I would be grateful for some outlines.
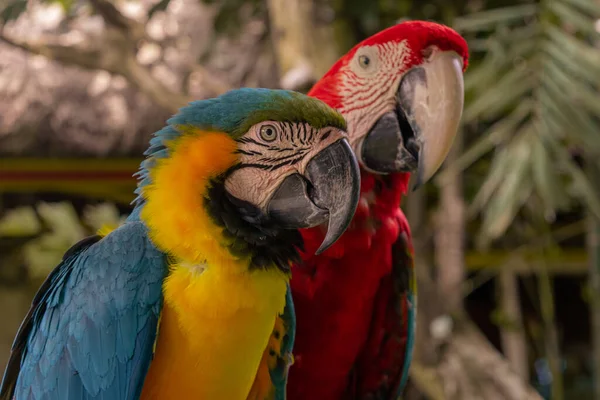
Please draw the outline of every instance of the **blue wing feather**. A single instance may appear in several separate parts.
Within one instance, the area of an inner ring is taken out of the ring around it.
[[[16,337],[8,367],[0,389],[0,400],[28,400],[77,400],[82,399],[127,400],[138,399],[151,361],[159,314],[162,304],[162,282],[167,272],[165,256],[152,245],[148,238],[145,226],[139,222],[128,222],[101,240],[97,237],[74,247],[65,256],[62,263],[52,272],[34,299],[31,309]]]
[[[293,360],[292,355],[295,337],[296,323],[295,313],[291,289],[288,282],[286,297],[286,304],[282,318],[286,329],[286,333],[282,340],[281,351],[281,356],[278,360],[276,369],[270,371],[271,380],[275,388],[275,400],[285,400],[286,396],[286,388],[289,369]]]
[[[408,320],[406,347],[400,382],[396,389],[396,397],[401,397],[408,380],[410,368],[412,361],[416,328],[416,294],[411,291],[408,295],[408,301],[411,305],[408,311],[407,322]],[[416,275],[413,275],[412,279],[416,279]]]

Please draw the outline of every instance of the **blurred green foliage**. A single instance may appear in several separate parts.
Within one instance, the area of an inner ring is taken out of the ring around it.
[[[240,33],[244,20],[250,17],[261,17],[266,19],[267,15],[267,6],[265,0],[199,0],[205,4],[218,6],[215,21],[214,27],[217,33],[234,34]]]
[[[48,203],[42,202],[34,207],[21,207],[8,210],[0,221],[0,243],[4,243],[3,251],[0,257],[0,262],[5,268],[9,268],[9,262],[15,263],[15,255],[19,256],[27,271],[29,277],[36,279],[43,279],[55,266],[59,264],[64,254],[73,244],[87,236],[95,233],[102,229],[117,227],[124,220],[115,206],[109,203],[105,203],[93,206],[87,206],[81,219],[70,202]]]
[[[26,0],[18,0],[14,1],[6,0],[0,0],[0,22],[7,22],[17,18],[26,10],[28,1]]]
[[[472,212],[482,212],[482,240],[495,239],[502,236],[522,208],[536,219],[543,218],[552,223],[556,211],[567,210],[580,203],[596,215],[600,215],[600,203],[597,193],[574,156],[575,149],[589,162],[594,159],[600,150],[598,137],[600,109],[597,96],[600,85],[600,54],[594,46],[599,38],[593,24],[600,18],[600,6],[592,1],[580,0],[548,0],[543,2],[485,11],[455,19],[455,27],[468,38],[471,50],[477,61],[467,74],[465,85],[467,100],[462,121],[478,136],[455,166],[461,170],[483,158],[491,161],[489,171],[472,203]]]

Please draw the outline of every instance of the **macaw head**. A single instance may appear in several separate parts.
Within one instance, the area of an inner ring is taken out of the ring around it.
[[[281,229],[295,229],[315,226],[328,221],[328,231],[319,251],[332,245],[348,226],[358,203],[360,181],[358,165],[345,134],[346,123],[340,114],[319,100],[291,91],[261,89],[238,89],[213,99],[193,102],[168,121],[168,126],[156,133],[147,152],[148,158],[141,166],[140,201],[145,202],[142,217],[157,227],[164,241],[173,241],[170,247],[185,246],[188,239],[191,250],[211,232],[193,233],[194,229],[207,229],[206,217],[221,230],[229,246],[248,247],[237,239],[241,237],[253,245],[266,247],[274,233]],[[167,224],[180,233],[170,232]]]
[[[447,155],[456,134],[462,112],[464,95],[463,74],[468,62],[468,49],[465,40],[455,31],[445,26],[430,22],[410,21],[393,26],[359,43],[337,62],[312,89],[308,94],[322,100],[340,111],[347,121],[350,141],[361,165],[368,171],[381,174],[397,172],[417,172],[417,186],[427,181],[438,169]]]

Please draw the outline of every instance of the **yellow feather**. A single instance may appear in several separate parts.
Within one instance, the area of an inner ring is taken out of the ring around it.
[[[146,201],[141,216],[150,229],[151,240],[176,261],[171,267],[163,288],[165,302],[163,308],[155,355],[144,385],[142,399],[245,400],[257,375],[258,367],[278,316],[284,311],[287,275],[275,268],[249,271],[249,259],[234,258],[227,249],[221,228],[213,223],[203,204],[208,182],[234,164],[236,144],[229,136],[216,132],[191,132],[169,145],[171,156],[158,162],[150,173],[153,183],[144,188],[142,194]]]
[[[237,158],[234,152],[237,146],[234,140],[224,133],[212,132],[198,132],[194,135],[189,134],[167,144],[171,152],[171,157],[157,160],[157,164],[150,172],[152,183],[143,188],[142,195],[146,200],[141,215],[142,219],[149,225],[152,240],[160,248],[183,260],[196,264],[207,261],[209,265],[218,265],[222,268],[246,266],[246,260],[235,260],[224,246],[225,242],[222,235],[222,228],[215,225],[205,211],[203,203],[210,179],[225,171],[234,164]]]
[[[118,227],[118,226],[111,224],[104,224],[98,229],[97,234],[97,235],[104,237],[106,236]]]

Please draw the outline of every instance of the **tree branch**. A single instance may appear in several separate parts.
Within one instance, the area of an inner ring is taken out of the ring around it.
[[[131,84],[144,93],[158,105],[174,113],[181,107],[187,104],[192,99],[182,94],[171,91],[152,75],[150,71],[137,63],[134,50],[130,47],[128,41],[116,40],[109,42],[106,37],[99,40],[96,45],[88,47],[63,44],[56,39],[52,40],[32,42],[20,41],[10,38],[0,32],[0,41],[28,52],[41,55],[58,62],[79,67],[90,70],[102,70],[125,77]]]
[[[173,113],[174,113],[194,99],[183,94],[171,91],[152,75],[149,70],[138,64],[134,56],[130,55],[124,63],[126,67],[126,73],[122,74],[129,82],[152,99],[158,104]]]
[[[42,55],[48,58],[65,64],[74,65],[87,69],[102,69],[112,73],[123,74],[124,69],[115,62],[116,56],[107,54],[99,48],[86,48],[82,46],[67,45],[63,44],[56,40],[40,41],[34,42],[18,41],[8,37],[0,32],[0,41],[31,53]]]
[[[134,42],[141,39],[145,36],[145,29],[143,24],[137,21],[127,17],[120,12],[112,2],[105,0],[90,0],[91,3],[96,10],[103,18],[107,25],[111,26],[119,30],[125,37]]]
[[[96,41],[87,43],[83,45],[71,45],[63,43],[57,38],[47,39],[35,42],[20,41],[7,37],[0,29],[0,41],[31,53],[41,55],[58,62],[79,67],[90,70],[104,70],[110,73],[121,75],[158,105],[174,113],[181,107],[186,105],[192,99],[185,94],[170,90],[151,74],[150,70],[140,65],[136,60],[137,45],[145,36],[145,25],[124,15],[108,0],[90,0],[95,9],[103,18],[109,29]],[[210,88],[220,94],[230,89],[227,85],[219,81],[214,81],[210,77],[205,80],[211,83]]]
[[[220,95],[235,88],[230,85],[230,84],[216,76],[213,76],[204,66],[200,65],[195,65],[192,69],[190,73],[196,73],[203,76],[203,82],[206,87],[217,95]]]
[[[90,70],[103,70],[113,74],[121,75],[132,85],[158,105],[173,113],[193,99],[186,94],[171,90],[165,86],[156,78],[152,74],[149,69],[139,64],[136,58],[138,43],[146,37],[145,30],[145,25],[122,14],[110,0],[89,0],[95,9],[105,21],[107,28],[103,35],[96,40],[79,45],[73,45],[62,42],[59,37],[46,38],[33,42],[17,40],[9,37],[0,28],[0,41],[12,46],[31,53],[42,55],[57,62]],[[211,91],[218,95],[232,89],[228,83],[211,75],[205,68],[196,65],[191,68],[190,73],[194,72],[203,75],[203,84]]]

